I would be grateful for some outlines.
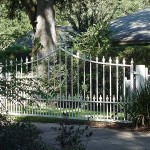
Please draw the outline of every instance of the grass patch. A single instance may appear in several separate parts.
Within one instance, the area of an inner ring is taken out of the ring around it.
[[[41,123],[59,123],[63,121],[65,119],[63,118],[56,118],[44,117],[40,116],[42,117],[38,116],[9,116],[15,119],[13,120],[19,122],[27,121]],[[84,124],[82,125],[87,124],[88,121],[86,120],[81,120],[69,119],[69,122],[72,124]]]

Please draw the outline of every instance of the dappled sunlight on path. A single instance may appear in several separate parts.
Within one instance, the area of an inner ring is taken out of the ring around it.
[[[112,129],[104,128],[90,128],[89,131],[90,129],[93,133],[93,135],[90,140],[87,146],[87,150],[150,150],[150,133],[146,132],[148,133],[137,132],[121,131]],[[57,136],[57,132],[52,129],[52,127],[59,127],[59,125],[58,124],[54,124],[44,123],[46,124],[38,123],[34,123],[37,127],[43,131],[43,132],[41,135],[44,141],[49,144],[53,145],[55,147],[59,148],[58,144],[55,140],[56,136]],[[83,143],[86,143],[85,139],[83,139]]]

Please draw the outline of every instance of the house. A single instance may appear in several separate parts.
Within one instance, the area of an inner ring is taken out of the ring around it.
[[[110,29],[112,32],[112,37],[113,43],[120,44],[120,45],[127,44],[150,44],[150,8],[145,8],[147,9],[141,10],[123,17],[121,17],[114,21],[110,24]]]
[[[117,19],[112,22],[111,23],[109,28],[112,33],[111,36],[113,43],[121,45],[130,44],[150,44],[150,8],[145,8],[147,9],[137,11],[137,12],[130,14],[126,16],[121,17]],[[68,33],[75,33],[75,32],[71,26],[57,26],[58,31],[59,39],[60,40],[66,43],[67,43],[67,41],[71,39],[72,35]],[[16,41],[16,44],[19,45],[23,42],[28,44],[30,48],[32,46],[32,42],[31,38],[27,38],[27,36],[21,38]],[[29,32],[29,37],[34,34],[32,32]]]
[[[58,42],[62,44],[67,44],[67,42],[71,40],[73,38],[72,34],[75,34],[76,33],[72,27],[70,26],[56,26],[56,28],[58,35]],[[33,31],[28,32],[26,35],[25,35],[16,40],[15,45],[25,45],[29,47],[30,49],[32,46],[32,41],[33,35],[34,37]]]

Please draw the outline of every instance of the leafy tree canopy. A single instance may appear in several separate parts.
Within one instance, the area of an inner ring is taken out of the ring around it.
[[[0,50],[3,49],[4,49],[14,42],[15,42],[15,40],[19,38],[21,36],[25,34],[29,31],[31,30],[31,26],[28,19],[27,15],[23,12],[18,12],[18,17],[13,19],[8,19],[7,17],[7,13],[8,11],[5,4],[2,4],[0,8],[0,15],[1,19],[0,28]]]
[[[56,18],[59,18],[59,22],[63,23],[64,22],[68,21],[70,25],[72,25],[75,30],[80,34],[76,36],[75,40],[73,42],[73,47],[78,50],[95,54],[101,54],[102,51],[106,53],[109,47],[109,43],[108,34],[106,29],[111,20],[116,18],[133,12],[137,10],[145,7],[149,5],[149,0],[135,0],[131,1],[117,0],[78,0],[74,1],[70,0],[52,0],[57,7],[56,11]],[[10,43],[12,40],[8,40],[11,36],[4,37],[5,33],[13,36],[13,40],[15,39],[18,38],[17,34],[19,31],[19,35],[23,34],[31,28],[31,24],[34,30],[36,29],[34,27],[36,23],[35,20],[35,15],[37,11],[37,3],[41,0],[0,0],[0,3],[3,4],[1,9],[4,9],[0,12],[4,12],[2,16],[2,21],[1,28],[3,32],[0,32],[3,38],[0,43]],[[6,20],[6,14],[10,18],[15,20]],[[27,14],[30,20],[30,26],[26,14]],[[44,0],[45,2],[49,2],[51,0]],[[22,13],[22,11],[25,12],[26,13]],[[5,31],[5,26],[7,28]]]
[[[123,16],[136,11],[140,9],[142,9],[149,5],[149,1],[147,0],[138,0],[140,1],[135,0],[131,1],[117,0],[90,0],[92,1],[87,0],[81,1],[83,2],[76,1],[70,5],[66,5],[62,15],[63,19],[67,19],[73,27],[79,34],[77,34],[72,44],[73,44],[73,49],[74,49],[83,53],[85,53],[89,56],[91,54],[94,56],[103,56],[103,55],[107,56],[116,55],[116,52],[112,50],[110,35],[111,34],[112,34],[108,29],[108,27],[111,21],[121,16]]]

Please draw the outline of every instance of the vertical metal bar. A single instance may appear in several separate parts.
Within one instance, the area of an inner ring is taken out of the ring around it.
[[[41,94],[39,98],[40,102],[40,110],[39,114],[40,116],[42,112],[41,109],[42,109],[41,104],[42,95]]]
[[[34,66],[33,61],[34,63],[34,59],[35,58],[31,57],[31,77],[33,80],[34,74]],[[27,60],[27,62],[28,62],[28,61]]]
[[[23,76],[27,79],[26,77],[27,77],[28,70],[29,72],[28,67],[28,57],[26,57],[25,64],[25,74],[26,76]],[[32,71],[32,64],[31,66],[31,73]]]
[[[79,89],[80,91],[79,86],[79,52],[77,52],[77,94],[78,108],[78,115],[79,113],[79,94],[80,93]]]
[[[63,105],[61,106],[63,106],[62,110],[63,114],[65,112],[65,108],[63,107],[65,107],[64,100],[65,102],[65,97],[63,93],[62,98]]]
[[[53,114],[56,116],[58,116],[58,93],[55,97],[54,95],[54,101],[56,106],[55,107]]]
[[[18,76],[17,75],[18,70],[17,63],[17,57],[16,59],[15,66],[16,70],[15,75],[16,73],[16,80]]]
[[[31,78],[33,82],[34,78],[34,66],[33,61],[34,63],[34,59],[35,58],[31,57]],[[33,115],[35,111],[33,110],[35,109],[34,106],[33,100],[34,101],[32,98],[32,113]],[[31,82],[33,88],[34,84],[32,81],[32,84]],[[31,90],[33,91],[35,89],[32,88]]]
[[[113,101],[114,105],[113,106],[114,114],[113,118],[115,121],[116,117],[116,114],[118,117],[118,112],[115,111],[115,96],[113,94]]]
[[[37,68],[36,73],[37,85],[39,85],[39,77],[40,79],[39,74],[39,64],[38,60],[39,62],[39,57],[37,53],[36,58],[36,64]],[[35,112],[37,115],[38,111],[38,107],[39,106],[35,105]],[[38,102],[37,100],[36,104]]]
[[[79,96],[79,52],[77,52],[77,93]]]
[[[75,114],[74,115],[76,119],[76,112],[77,114],[76,110],[76,106],[77,98],[78,100],[76,93],[74,96],[74,101],[75,113],[74,111]],[[72,107],[72,109],[73,109],[73,108]]]
[[[90,114],[91,116],[92,106],[92,64],[91,60],[92,62],[91,58],[91,54],[90,56],[90,102],[89,100],[90,104]]]
[[[9,73],[9,79],[10,91],[11,101],[12,107],[11,108],[11,112],[13,112],[13,107],[14,109],[15,112],[15,107],[13,101],[14,101],[13,94],[13,87],[11,83],[12,78],[11,80],[12,76],[11,78],[12,72],[12,60],[10,60],[10,65],[9,63],[10,68]],[[17,113],[17,109],[16,112],[14,113]]]
[[[28,75],[27,74],[28,73],[28,58],[26,57],[26,62],[25,62],[25,75],[24,78],[25,78],[25,84],[26,84],[25,86],[28,84],[29,84],[27,81],[28,80]],[[26,89],[24,90],[24,95],[25,97],[24,98],[26,98],[26,93],[28,93],[29,92],[29,89]],[[29,110],[31,109],[29,108]],[[32,86],[32,85],[29,85]],[[31,69],[32,70],[32,68]],[[32,67],[32,66],[31,66]],[[32,83],[31,83],[32,84]],[[23,87],[23,86],[22,86]],[[30,106],[29,106],[30,107]],[[31,111],[32,112],[32,111]]]
[[[90,99],[89,95],[86,96],[87,104],[87,113],[85,114],[90,115],[89,105],[90,103]],[[89,117],[89,116],[88,115],[88,117]]]
[[[45,97],[45,91],[44,93],[45,89],[45,82],[46,68],[45,59],[44,57],[41,61],[42,65],[41,63],[42,70],[41,68],[42,72],[41,77],[41,81],[42,87],[40,87],[40,90],[44,91],[43,92],[43,94],[41,91],[40,98],[40,115],[44,114],[43,113],[43,105],[42,104]]]
[[[97,116],[96,116],[98,120],[98,98],[99,100],[98,93],[99,95],[98,90],[98,83],[99,85],[98,76],[98,57],[96,57],[96,104],[97,108],[96,106],[97,110]]]
[[[54,85],[53,90],[56,90],[56,77],[55,79],[56,71],[56,66],[55,57],[53,57],[53,65],[52,69],[53,73],[53,80],[54,78],[53,83]]]
[[[33,61],[34,63],[34,57],[32,55],[31,59],[31,63],[30,61],[31,65],[31,77],[32,87],[34,87],[34,66]],[[32,100],[32,114],[33,114],[37,113],[35,112],[36,106],[35,108],[36,105],[33,99]],[[35,88],[31,89],[29,90],[35,90]],[[33,104],[33,102],[34,102],[34,103]]]
[[[12,99],[12,98],[10,94],[11,90],[9,76],[9,64],[7,61],[6,64],[7,62],[6,66],[7,74],[6,72],[7,86],[7,91],[8,105],[8,110],[9,108],[9,101],[10,103],[10,112],[12,112],[12,106],[13,108],[12,104],[13,106]]]
[[[59,116],[60,111],[59,110],[60,102],[59,98],[59,94],[57,93],[56,99],[57,103],[57,116]]]
[[[134,90],[134,68],[133,63],[134,63],[132,58],[131,60],[130,73],[130,92],[132,93]]]
[[[47,71],[48,69],[47,73],[48,83],[48,88],[50,85],[50,57],[47,57]]]
[[[22,70],[23,60],[21,56],[21,69],[20,67],[21,71],[21,79],[22,77]]]
[[[85,79],[86,75],[85,77],[86,73],[85,68],[85,55],[82,57],[84,58],[83,65],[83,95],[84,93],[83,98],[83,104],[84,114],[85,116],[85,107],[86,101],[85,103],[86,97],[86,89],[87,91],[86,86]],[[82,110],[81,109],[81,111],[82,111]]]
[[[103,100],[102,98],[103,102],[103,113],[105,119],[105,112],[106,114],[105,109],[105,60],[104,55],[102,60],[103,64]]]
[[[71,101],[72,99],[71,103],[73,107],[73,95],[74,97],[73,93],[74,95],[73,90],[73,58],[72,54],[73,56],[73,51],[71,51],[71,55],[72,53],[71,58]],[[72,118],[73,116],[73,108],[72,110]]]
[[[107,116],[106,117],[108,121],[108,104],[109,98],[107,94],[106,99],[106,114]]]
[[[113,111],[114,115],[115,115],[116,112],[114,111],[116,111],[117,111],[117,119],[118,121],[118,105],[119,107],[118,102],[118,97],[119,89],[118,91],[119,87],[119,74],[118,76],[119,72],[118,69],[118,65],[119,61],[117,56],[116,59],[116,99],[117,105],[116,103],[117,107],[116,110],[114,110],[113,109],[114,113]],[[115,106],[114,102],[113,105]],[[114,106],[114,108],[115,108],[115,107]]]
[[[67,66],[68,66],[67,61],[68,63],[67,59],[66,46],[65,48],[65,72],[66,76],[65,74],[66,78],[65,82],[66,88],[64,89],[66,89],[65,93],[66,101],[68,98],[68,82],[67,84],[68,79],[68,75]]]
[[[125,88],[125,80],[126,82],[125,75],[125,59],[123,59],[123,96],[125,99],[126,94],[125,96],[126,93]]]
[[[45,69],[45,63],[43,58],[41,61],[41,66],[42,68],[41,69],[42,73],[41,77],[42,81],[44,79]]]
[[[47,95],[47,102],[45,102],[45,104],[47,115],[50,115],[50,108],[54,106],[49,107],[51,106],[49,105],[53,103],[52,101],[50,104],[50,98],[52,98],[50,94],[51,90],[50,92],[50,58],[48,55],[47,60],[47,71],[48,69],[47,74],[47,78],[48,82],[47,89],[48,87],[47,92],[48,92]]]
[[[31,83],[29,79],[29,81],[32,87],[30,90],[33,91],[34,90],[33,86],[34,88],[34,64],[33,63],[34,59],[32,55],[31,59],[31,63],[30,61],[31,65]],[[33,99],[32,100],[32,114],[35,114],[35,109],[34,105],[36,105]],[[29,76],[29,78],[30,78],[30,77]],[[29,92],[30,92],[30,91],[29,90]],[[31,93],[32,93],[32,92],[31,91]]]
[[[61,103],[62,93],[62,82],[61,75],[62,77],[61,70],[62,65],[61,62],[61,49],[59,49],[59,83],[60,81],[59,85],[59,89],[60,95],[59,93],[60,97],[60,115],[61,117],[61,112],[62,106],[61,108],[62,102]]]
[[[8,85],[7,78],[7,59],[5,62],[5,68],[4,66],[5,70],[5,76],[6,84],[6,88],[5,92],[6,98],[5,97],[6,101],[5,100],[6,113],[8,111],[9,114],[8,101],[8,90],[7,83]]]
[[[70,101],[72,101],[72,97],[71,99],[70,93],[68,96],[69,106],[69,118],[71,116],[72,118],[71,114],[70,109]]]
[[[121,94],[119,97],[120,104],[121,102],[123,105],[124,102]],[[122,110],[120,105],[119,104],[120,113],[123,114],[123,110]],[[121,122],[124,118],[124,116],[120,117],[120,118]]]
[[[123,95],[124,103],[126,103],[126,95],[125,82],[126,81],[125,74],[125,57],[123,60]],[[125,115],[125,109],[124,111],[124,115]],[[125,117],[127,116],[124,116],[124,121],[125,119]]]
[[[21,56],[21,63],[20,68],[21,66],[20,71],[20,89],[21,89],[20,93],[21,95],[19,96],[24,97],[25,97],[25,92],[22,91],[23,84],[22,86],[23,82],[22,81],[22,71],[23,73],[22,66],[23,68],[22,64],[23,66],[23,60]]]
[[[99,98],[100,108],[100,119],[102,119],[102,96],[100,94]]]
[[[39,75],[38,71],[40,70],[38,69],[39,65],[38,61],[39,57],[37,53],[36,58],[36,75],[38,80]]]
[[[67,115],[68,117],[68,96],[64,95],[65,107],[65,112]]]
[[[15,74],[16,80],[15,85],[15,89],[16,101],[18,98],[18,90],[17,85],[18,87],[17,82],[18,84],[17,80],[18,81],[17,77],[18,79],[17,73],[18,69],[17,71],[17,59],[16,57],[15,66]],[[22,107],[21,110],[23,110]],[[20,111],[21,113],[23,112],[21,111]]]
[[[109,64],[110,62],[109,67],[109,74],[110,72],[109,77],[110,83],[109,87],[110,85],[109,89],[110,88],[109,90],[110,94],[109,92],[110,97],[109,95],[110,107],[110,118],[112,114],[112,65],[111,67],[112,60],[110,56],[109,60]]]
[[[93,118],[95,118],[95,114],[97,114],[95,111],[96,98],[95,94],[93,97],[92,105],[93,103],[93,111],[92,109]],[[97,118],[97,115],[96,116]]]

